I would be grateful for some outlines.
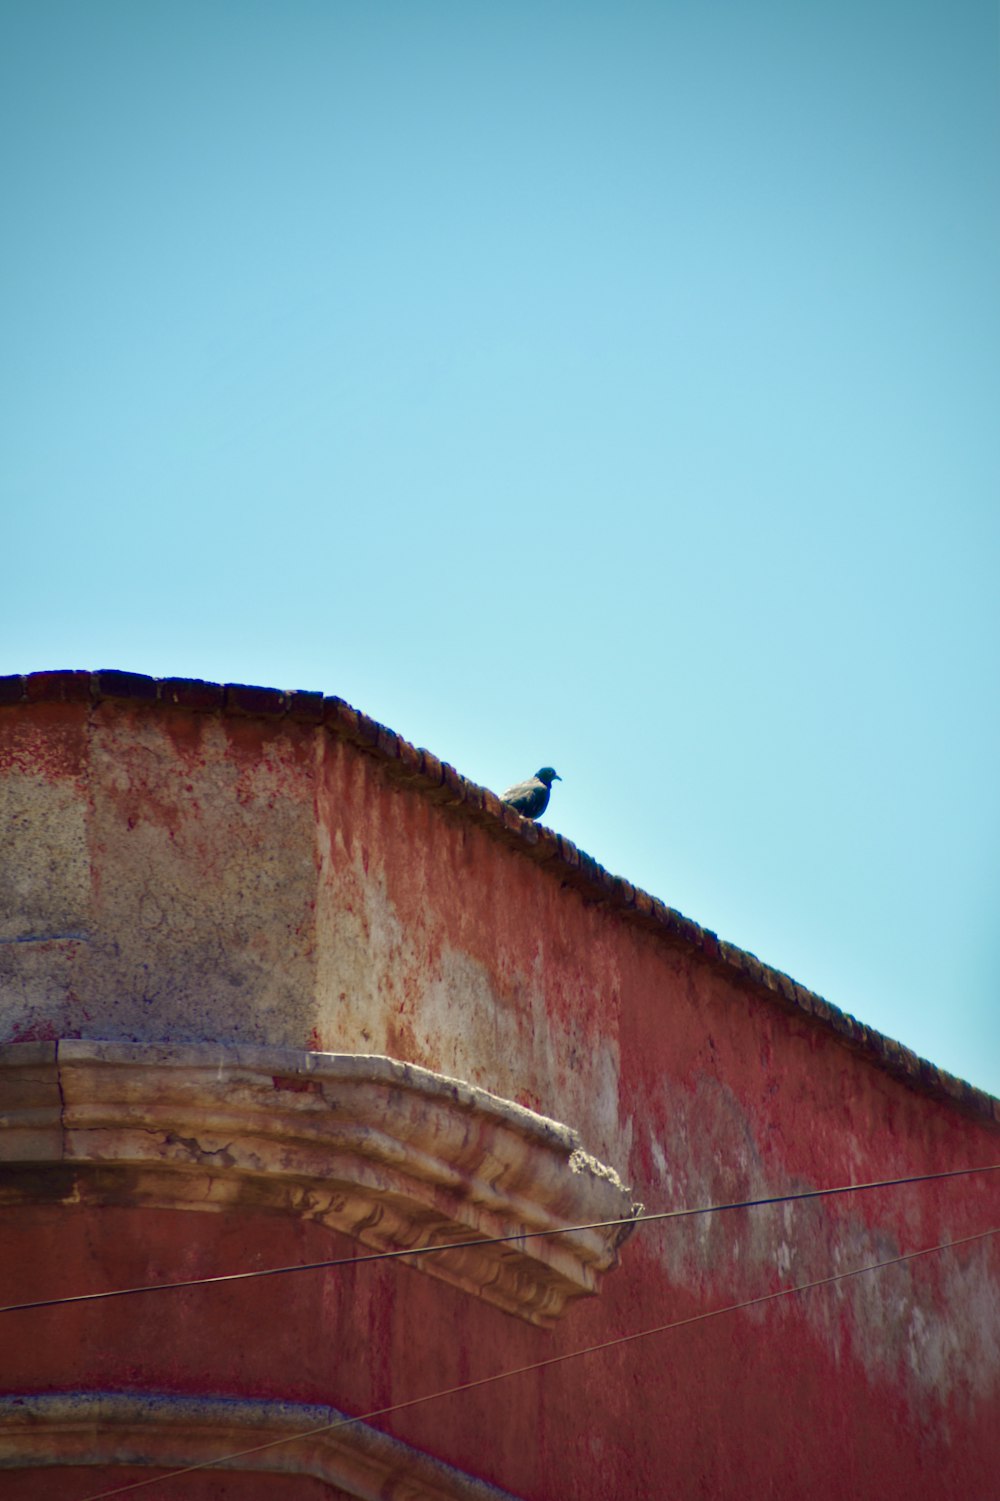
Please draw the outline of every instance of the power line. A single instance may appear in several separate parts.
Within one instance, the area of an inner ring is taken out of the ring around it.
[[[644,1214],[610,1220],[512,1233],[500,1236],[434,1244],[410,1249],[401,1249],[196,1278],[29,1301],[0,1307],[0,1314],[143,1294],[349,1266],[354,1267],[374,1262],[419,1257],[454,1250],[485,1247],[543,1237],[601,1229],[637,1225],[847,1194],[1000,1170],[999,1163],[868,1182],[725,1203]]]
[[[217,1466],[288,1443],[321,1435],[342,1427],[369,1421],[465,1391],[484,1386],[652,1336],[872,1272],[944,1250],[955,1248],[999,1234],[999,1226],[991,1229],[786,1288],[660,1325],[483,1377],[362,1414],[269,1441],[207,1461],[91,1495],[82,1501],[100,1501],[164,1481]]]

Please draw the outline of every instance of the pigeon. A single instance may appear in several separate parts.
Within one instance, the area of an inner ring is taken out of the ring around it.
[[[552,781],[561,779],[552,767],[543,767],[532,777],[511,787],[502,794],[501,801],[516,810],[525,818],[536,819],[544,812],[548,804]]]

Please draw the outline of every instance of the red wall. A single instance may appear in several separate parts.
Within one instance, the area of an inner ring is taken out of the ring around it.
[[[998,1126],[894,1078],[820,1023],[565,885],[556,866],[535,865],[467,816],[393,780],[378,761],[319,729],[217,718],[231,766],[249,768],[272,756],[278,786],[320,832],[304,857],[317,872],[315,911],[299,940],[316,987],[302,996],[299,1047],[382,1052],[465,1078],[578,1127],[588,1149],[616,1167],[651,1211],[1000,1161]],[[380,1422],[405,1441],[534,1501],[631,1497],[988,1498],[1000,1474],[1000,1240],[986,1240],[416,1407]],[[8,1315],[0,1326],[3,1390],[143,1389],[325,1401],[356,1413],[1000,1225],[1000,1174],[982,1175],[649,1226],[636,1231],[599,1297],[575,1305],[554,1333],[542,1332],[396,1262]],[[1,1252],[4,1302],[348,1254],[352,1245],[316,1225],[253,1213],[219,1215],[42,1203],[6,1213]],[[30,745],[34,769],[88,791],[87,732],[95,712],[126,749],[154,709],[45,705],[5,726],[8,765]],[[117,796],[123,839],[131,816],[165,820],[190,847],[200,881],[219,879],[219,850],[197,844],[198,807],[164,808],[125,785]],[[316,1483],[214,1475],[165,1484],[164,1496],[306,1496],[323,1493]],[[3,1477],[11,1497],[77,1498],[130,1477],[113,1470]],[[156,708],[157,722],[197,788],[199,769],[195,716]],[[204,1036],[232,1035],[233,1018],[205,1014]],[[93,848],[94,883],[114,881]],[[364,994],[364,973],[378,974],[377,992]],[[81,1018],[75,1035],[105,1035]]]

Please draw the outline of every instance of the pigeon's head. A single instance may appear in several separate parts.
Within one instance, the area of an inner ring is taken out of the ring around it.
[[[536,778],[550,788],[553,780],[561,780],[557,772],[551,767],[542,767],[536,774]]]

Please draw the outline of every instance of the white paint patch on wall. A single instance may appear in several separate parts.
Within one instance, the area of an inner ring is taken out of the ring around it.
[[[1000,1401],[1000,1281],[996,1273],[996,1244],[985,1241],[849,1278],[800,1297],[778,1300],[739,1313],[762,1328],[804,1316],[839,1363],[850,1350],[874,1383],[902,1388],[923,1423],[940,1423],[942,1405],[952,1400],[968,1411]],[[874,1229],[848,1211],[828,1218],[821,1200],[681,1220],[644,1240],[646,1252],[658,1260],[673,1283],[704,1298],[708,1307],[847,1272],[921,1248],[926,1232],[903,1245],[895,1231]],[[650,1208],[674,1208],[765,1196],[776,1189],[764,1176],[764,1160],[750,1118],[730,1088],[717,1079],[704,1075],[691,1090],[666,1084],[670,1137],[652,1142],[652,1157],[662,1181],[662,1194]],[[787,1184],[790,1192],[820,1186],[803,1181]],[[942,1241],[958,1236],[945,1228]]]
[[[349,852],[339,833],[322,832],[319,855],[324,869],[317,922],[319,956],[317,1016],[322,1045],[335,1050],[383,1052],[471,1083],[561,1121],[579,1131],[587,1150],[617,1166],[628,1161],[632,1124],[619,1119],[620,1057],[617,1042],[600,1034],[599,1011],[592,996],[581,997],[579,1006],[550,1006],[542,954],[536,951],[529,967],[510,962],[498,976],[486,963],[453,944],[441,943],[430,913],[426,924],[404,924],[388,894],[384,876],[373,863],[367,870],[359,851]]]
[[[86,931],[89,918],[90,864],[87,840],[86,804],[74,782],[52,780],[27,771],[12,770],[0,778],[0,838],[4,855],[0,862],[0,941],[27,942]]]

